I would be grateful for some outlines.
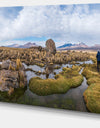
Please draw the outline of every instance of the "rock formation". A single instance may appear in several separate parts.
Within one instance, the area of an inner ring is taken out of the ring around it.
[[[5,60],[7,61],[3,61],[0,67],[0,69],[4,69],[9,70],[10,66],[10,65],[14,68],[15,68],[16,70],[17,66],[16,62],[14,62],[9,60]],[[24,70],[24,68],[25,70],[24,65],[21,65],[19,68],[19,70]]]
[[[56,48],[55,43],[52,39],[48,39],[46,42],[46,49],[49,54],[54,54],[55,56],[56,52]]]
[[[23,88],[27,85],[27,81],[26,76],[24,69],[25,69],[23,65],[20,66],[22,67],[19,67],[18,71],[17,68],[17,63],[15,62],[9,61],[11,60],[9,60],[2,62],[2,64],[0,66],[0,91],[4,92],[7,91],[8,91],[12,88],[15,89],[13,88],[18,88],[22,87]]]

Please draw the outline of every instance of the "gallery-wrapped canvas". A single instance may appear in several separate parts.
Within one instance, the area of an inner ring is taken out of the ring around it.
[[[37,6],[4,7],[0,7],[0,101],[5,102],[22,104],[39,106],[71,110],[75,110],[85,112],[100,113],[100,50],[100,4],[80,4],[78,5],[45,5]]]

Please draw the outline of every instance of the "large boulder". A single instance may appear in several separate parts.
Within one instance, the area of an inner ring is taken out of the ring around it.
[[[27,84],[27,80],[26,75],[24,69],[25,69],[23,63],[21,66],[17,71],[17,65],[16,63],[9,60],[6,60],[8,61],[4,61],[1,65],[0,74],[0,91],[4,92],[6,91],[10,92],[8,91],[15,88],[24,88]],[[13,68],[10,68],[11,67]]]
[[[18,71],[15,71],[7,70],[4,69],[0,71],[0,91],[9,91],[10,87],[17,88],[19,87],[18,78]]]
[[[46,48],[47,52],[51,53],[49,54],[54,54],[55,56],[56,52],[56,48],[55,43],[52,39],[48,39],[46,42]]]

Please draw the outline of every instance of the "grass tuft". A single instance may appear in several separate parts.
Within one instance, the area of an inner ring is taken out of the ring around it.
[[[22,67],[22,64],[20,59],[17,59],[16,62],[16,70],[19,70],[20,67]]]

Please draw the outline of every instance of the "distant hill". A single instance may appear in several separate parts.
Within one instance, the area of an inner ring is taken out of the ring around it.
[[[100,44],[95,44],[95,45],[90,47],[90,49],[96,50],[100,50]]]
[[[6,46],[6,47],[19,48],[28,48],[37,46],[36,43],[33,43],[29,42],[23,45],[15,44],[14,44]]]
[[[5,47],[15,47],[15,48],[20,46],[17,44],[11,44],[13,45],[9,45]]]
[[[84,42],[83,44],[82,42],[77,44],[73,43],[75,44],[69,43],[65,44],[58,47],[58,49],[63,49],[61,50],[70,49],[75,49],[88,48],[88,47]]]
[[[80,43],[75,44],[77,43],[66,43],[56,48],[59,50],[79,50],[77,49],[82,50],[82,49],[85,50],[83,49],[92,50],[100,50],[100,44],[96,44],[92,46],[89,46],[82,42]],[[28,42],[28,43],[22,45],[16,44],[14,44],[6,46],[2,46],[2,47],[6,47],[17,48],[26,48],[37,47],[39,46],[35,43]]]
[[[73,44],[69,43],[67,44],[65,44],[58,47],[58,48],[62,48],[69,47],[73,46]]]

